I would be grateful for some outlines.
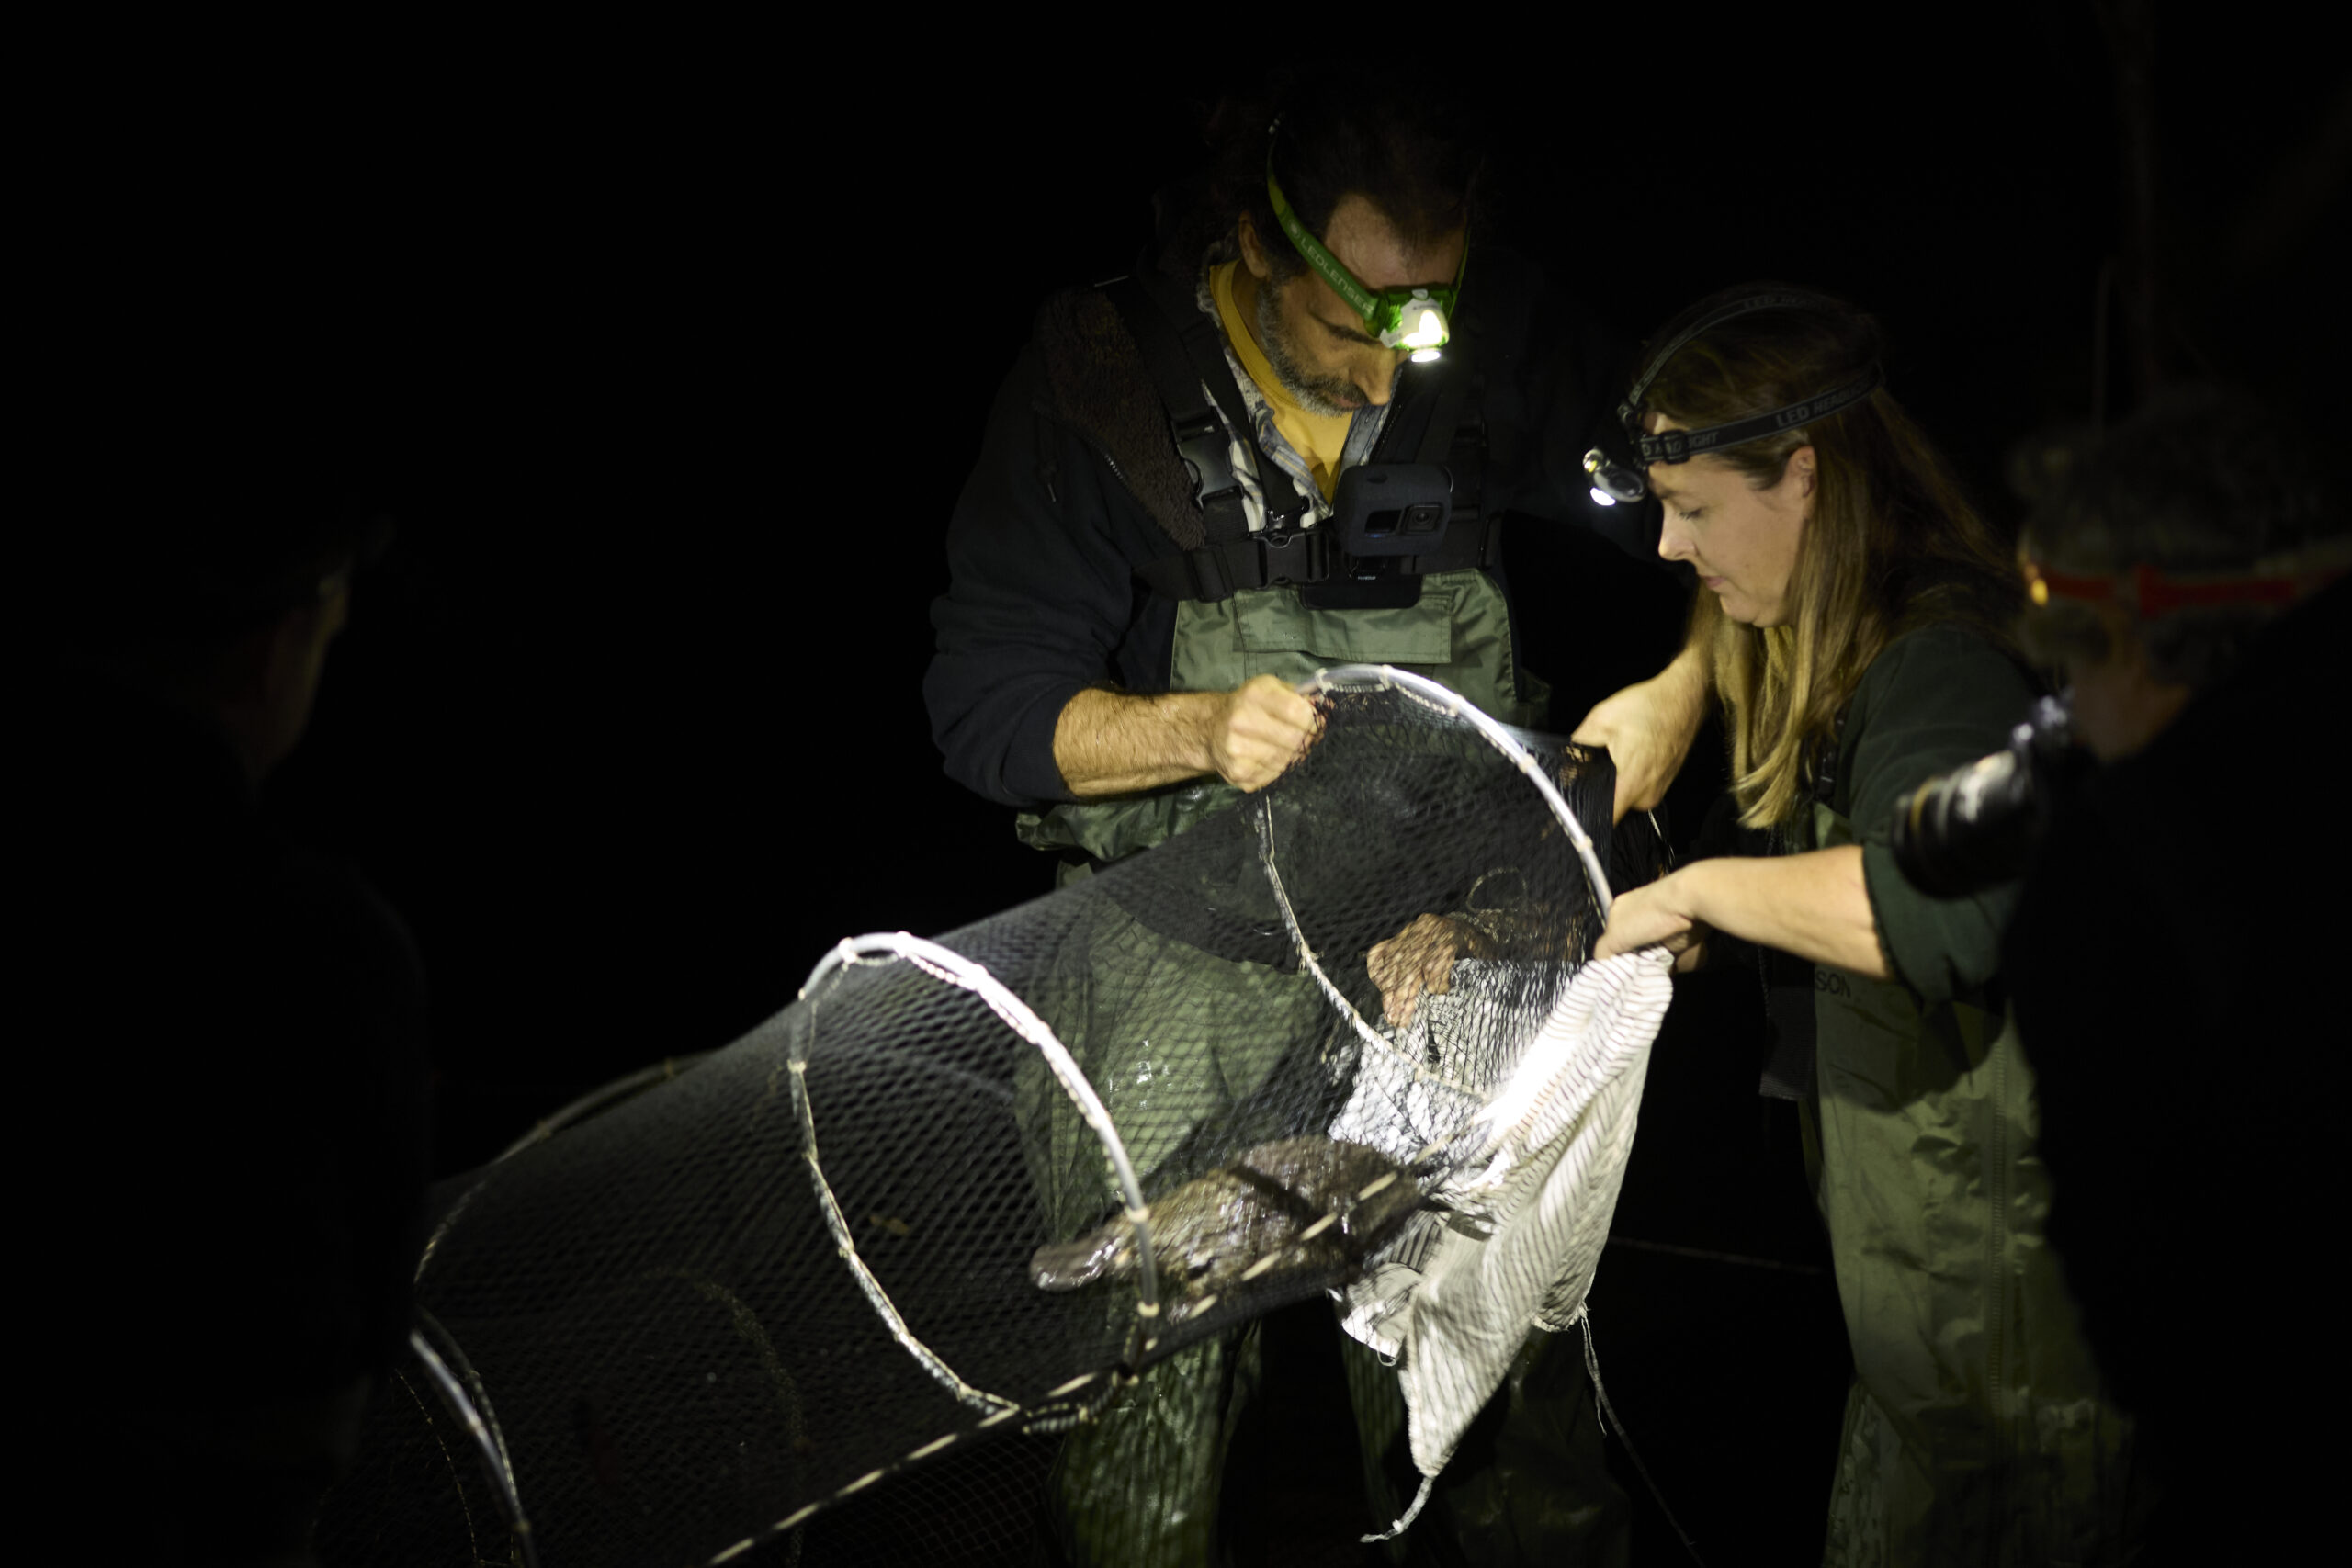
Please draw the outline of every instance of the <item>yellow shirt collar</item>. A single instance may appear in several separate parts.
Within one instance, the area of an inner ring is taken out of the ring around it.
[[[1270,406],[1277,431],[1311,467],[1318,485],[1327,499],[1334,493],[1338,468],[1351,424],[1351,415],[1321,415],[1306,410],[1289,394],[1250,332],[1238,307],[1234,287],[1236,270],[1241,264],[1238,259],[1210,269],[1211,292],[1227,337],[1240,363]]]

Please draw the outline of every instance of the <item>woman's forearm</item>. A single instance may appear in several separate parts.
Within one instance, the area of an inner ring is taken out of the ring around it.
[[[1607,748],[1617,773],[1613,817],[1621,821],[1629,811],[1654,807],[1662,800],[1704,722],[1712,691],[1709,651],[1718,614],[1712,594],[1702,592],[1683,649],[1656,676],[1617,693],[1597,704],[1577,726],[1571,738],[1578,743]]]
[[[1686,883],[1680,900],[1694,921],[1746,940],[1873,978],[1891,978],[1863,876],[1862,850],[1856,844],[1826,850],[1770,858],[1728,857],[1694,862],[1673,875]]]

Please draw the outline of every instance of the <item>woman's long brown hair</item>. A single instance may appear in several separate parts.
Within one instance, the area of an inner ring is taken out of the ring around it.
[[[1793,819],[1809,793],[1814,770],[1870,663],[1899,635],[1934,620],[1966,620],[2006,646],[2023,595],[2015,561],[1963,495],[1947,463],[1884,389],[1826,419],[1692,460],[1731,466],[1760,490],[1780,483],[1795,451],[1812,446],[1817,479],[1790,588],[1788,623],[1764,630],[1720,618],[1712,650],[1713,682],[1726,705],[1733,785],[1744,825],[1761,829]],[[1646,407],[1686,428],[1703,428],[1790,405],[1851,381],[1881,356],[1878,326],[1861,311],[1826,300],[1822,310],[1757,310],[1721,324],[1682,348],[1651,384]],[[1751,289],[1742,288],[1692,306],[1685,321]]]

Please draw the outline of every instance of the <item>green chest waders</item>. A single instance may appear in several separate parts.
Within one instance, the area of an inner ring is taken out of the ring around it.
[[[1404,608],[1331,610],[1308,605],[1292,586],[1244,590],[1218,602],[1179,602],[1170,684],[1175,690],[1230,690],[1261,674],[1295,682],[1340,663],[1391,664],[1435,678],[1503,722],[1536,728],[1545,717],[1549,687],[1517,666],[1503,593],[1482,570],[1428,575],[1417,604]],[[1064,1446],[1056,1480],[1065,1550],[1078,1562],[1173,1565],[1205,1562],[1212,1546],[1222,1459],[1258,1373],[1255,1334],[1198,1346],[1155,1368]],[[1393,1562],[1420,1561],[1432,1550],[1498,1565],[1573,1558],[1604,1568],[1624,1562],[1626,1503],[1608,1474],[1577,1347],[1537,1334],[1514,1368],[1504,1425],[1451,1467],[1435,1517],[1386,1550]],[[1023,841],[1113,861],[1163,841],[1239,799],[1233,787],[1211,779],[1125,799],[1064,807],[1021,820]],[[1249,1031],[1210,998],[1241,998],[1277,1013],[1323,1005],[1296,977],[1203,957],[1204,975],[1179,1012],[1131,1018],[1122,1034],[1141,1042],[1195,1028],[1214,1032],[1229,1090],[1260,1082],[1274,1064],[1247,1060]],[[1400,1386],[1372,1352],[1342,1336],[1341,1348],[1374,1510],[1385,1524],[1411,1492]],[[1064,1165],[1041,1185],[1101,1207],[1094,1172]],[[1114,1085],[1148,1080],[1139,1061],[1089,1066]],[[1062,879],[1086,874],[1081,862]]]
[[[1322,670],[1347,663],[1391,664],[1438,680],[1497,719],[1528,728],[1541,726],[1549,686],[1517,667],[1504,594],[1484,571],[1470,569],[1425,577],[1418,604],[1401,608],[1332,610],[1307,605],[1292,585],[1246,589],[1217,602],[1179,601],[1169,689],[1179,691],[1229,691],[1261,674],[1295,683]],[[1238,799],[1239,791],[1211,777],[1121,799],[1060,805],[1042,814],[1022,813],[1016,829],[1021,840],[1041,850],[1078,850],[1098,862],[1114,861],[1165,840]]]

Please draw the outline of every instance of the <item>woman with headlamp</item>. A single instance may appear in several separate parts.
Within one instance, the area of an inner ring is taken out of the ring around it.
[[[1825,296],[1765,285],[1702,300],[1668,330],[1620,412],[1629,450],[1588,457],[1596,480],[1631,501],[1646,489],[1665,503],[1661,554],[1692,564],[1703,591],[1691,644],[1669,671],[1597,706],[1577,735],[1669,775],[1693,739],[1709,693],[1723,702],[1740,821],[1770,833],[1773,854],[1701,861],[1619,897],[1597,956],[1664,942],[1693,962],[1709,930],[1740,937],[1811,968],[1813,1059],[1782,1075],[1796,1090],[1814,1190],[1828,1228],[1855,1365],[1827,1523],[1826,1562],[2092,1562],[2122,1555],[2134,1500],[2125,1495],[2131,1430],[2105,1400],[2042,1229],[2050,1191],[2035,1146],[2034,1082],[1999,985],[1999,942],[2013,889],[1953,901],[1928,899],[1903,882],[1887,846],[1894,805],[1926,779],[1998,748],[2037,694],[2007,637],[2023,597],[2017,571],[1920,433],[1880,384],[1880,337],[1870,317]]]

